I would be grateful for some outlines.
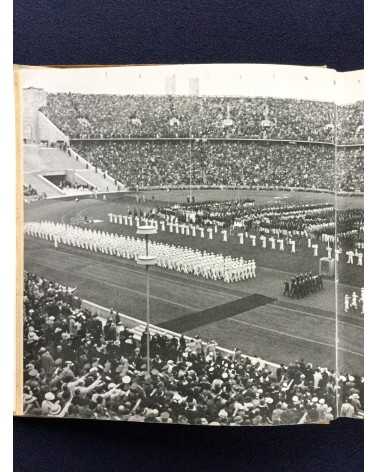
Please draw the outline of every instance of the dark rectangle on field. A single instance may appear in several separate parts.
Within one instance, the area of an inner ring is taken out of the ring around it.
[[[271,303],[275,300],[260,294],[255,294],[209,308],[198,312],[190,313],[178,318],[164,322],[158,325],[159,327],[173,331],[182,333],[220,320],[234,316],[240,313],[254,309],[265,304]]]

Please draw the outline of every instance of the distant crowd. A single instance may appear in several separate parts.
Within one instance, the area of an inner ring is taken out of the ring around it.
[[[363,191],[363,102],[337,107],[337,143],[359,145],[339,148],[336,158],[332,145],[311,144],[317,142],[332,144],[335,140],[335,106],[331,103],[289,99],[234,97],[138,96],[102,95],[59,93],[48,95],[47,104],[41,111],[59,128],[72,139],[85,140],[74,144],[76,150],[97,167],[107,172],[126,186],[138,186],[201,185],[220,185],[224,184],[270,186],[335,190],[351,192]],[[102,141],[84,142],[88,139],[128,139],[143,138],[153,141],[133,142]],[[264,141],[251,142],[211,141],[212,138],[230,139],[235,138],[252,138]],[[292,144],[267,141],[271,139],[292,141]],[[187,141],[172,141],[172,138],[186,138]],[[304,140],[307,144],[294,144]]]
[[[272,143],[268,144],[253,142],[246,143],[234,142],[219,142],[201,141],[190,144],[186,142],[158,142],[154,141],[142,142],[118,141],[102,142],[88,142],[82,141],[73,143],[74,148],[80,155],[99,168],[105,170],[117,180],[128,187],[134,187],[196,185],[214,186],[229,185],[266,188],[273,187],[334,190],[335,180],[335,156],[333,148],[328,145],[315,145]],[[339,182],[340,191],[345,189],[344,182]],[[352,181],[346,176],[349,187]],[[361,189],[350,187],[351,191]]]
[[[182,96],[164,95],[166,96],[58,93],[47,95],[47,105],[40,110],[59,128],[71,138],[120,138],[141,137],[150,138],[201,137],[234,137],[266,139],[279,139],[332,142],[334,138],[335,107],[333,103],[304,100],[272,98],[268,97]],[[353,121],[356,115],[359,123],[362,119],[361,101],[343,113],[343,125],[347,126],[343,136],[348,143],[357,132]]]
[[[73,144],[75,150],[83,157],[100,169],[105,170],[117,180],[128,187],[199,185],[212,186],[229,185],[268,188],[294,188],[335,190],[335,183],[338,191],[363,192],[363,148],[346,148],[338,152],[335,168],[335,153],[332,147],[327,145],[315,145],[272,143],[268,144],[253,142],[246,143],[236,142],[219,142],[201,141],[190,144],[186,142],[158,142],[154,141],[142,142],[121,141],[91,142],[81,141]]]

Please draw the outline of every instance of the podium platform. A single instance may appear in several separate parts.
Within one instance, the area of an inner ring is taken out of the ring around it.
[[[329,259],[328,257],[321,257],[319,261],[319,273],[323,276],[330,277],[334,277],[335,273],[335,262],[334,258]]]

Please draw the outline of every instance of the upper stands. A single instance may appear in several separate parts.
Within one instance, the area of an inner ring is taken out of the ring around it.
[[[122,184],[129,187],[190,185],[238,185],[311,189],[345,192],[363,192],[363,102],[335,107],[334,103],[288,99],[236,97],[117,95],[58,93],[47,95],[46,105],[40,108],[50,121],[67,135],[76,151],[102,172],[106,171]],[[332,145],[335,141],[339,147],[336,156]],[[97,175],[96,180],[101,182],[101,176]]]
[[[364,105],[362,101],[360,101],[353,104],[341,106],[337,107],[337,144],[362,144],[364,140]]]
[[[60,93],[47,95],[47,105],[40,110],[57,126],[72,139],[146,137],[144,138],[169,137],[187,137],[191,135],[198,137],[248,137],[253,138],[332,142],[334,133],[335,107],[330,103],[289,99],[237,97],[151,96],[142,95],[132,96]]]

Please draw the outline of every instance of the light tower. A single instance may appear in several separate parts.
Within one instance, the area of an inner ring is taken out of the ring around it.
[[[149,236],[157,233],[157,230],[155,226],[147,225],[137,226],[137,235],[144,236],[145,239],[146,251],[145,255],[139,255],[137,258],[137,264],[145,266],[146,270],[146,330],[147,338],[146,346],[147,368],[147,372],[149,376],[150,374],[150,310],[150,288],[149,271],[149,267],[155,265],[156,261],[156,257],[149,254]]]

